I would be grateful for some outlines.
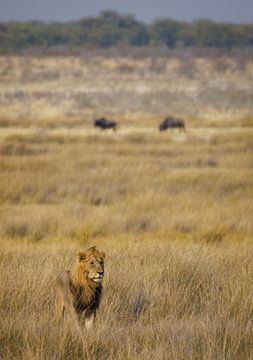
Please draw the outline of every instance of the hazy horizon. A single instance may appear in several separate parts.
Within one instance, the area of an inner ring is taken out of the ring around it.
[[[240,1],[236,0],[188,0],[187,3],[183,0],[170,0],[172,1],[157,0],[155,4],[150,0],[141,1],[137,2],[133,0],[126,2],[114,0],[108,0],[104,1],[100,0],[89,1],[77,0],[72,0],[72,2],[62,2],[62,0],[8,0],[8,3],[4,0],[0,0],[0,21],[28,21],[37,20],[49,22],[54,21],[73,21],[84,17],[93,16],[97,16],[102,10],[114,10],[122,14],[132,14],[139,20],[146,22],[150,22],[158,18],[172,18],[176,20],[192,21],[199,19],[207,19],[219,22],[242,23],[253,23],[253,8],[251,0],[244,0]]]

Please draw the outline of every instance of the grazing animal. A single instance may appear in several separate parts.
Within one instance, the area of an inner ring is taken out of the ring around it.
[[[159,126],[159,130],[161,131],[163,131],[167,130],[169,128],[173,129],[174,128],[178,128],[184,130],[185,130],[185,123],[184,121],[180,119],[176,119],[172,117],[167,117]]]
[[[70,271],[64,271],[59,274],[56,280],[55,288],[56,304],[56,317],[59,322],[63,318],[65,311],[68,310],[76,319],[80,323],[83,317],[86,329],[91,327],[93,323],[100,303],[102,291],[102,282],[104,274],[104,261],[105,253],[100,251],[94,246],[85,251],[78,252],[77,255],[76,262]]]
[[[95,119],[94,125],[95,127],[99,127],[103,130],[112,129],[115,131],[116,131],[118,126],[117,122],[108,120],[105,118],[100,118],[96,120]]]

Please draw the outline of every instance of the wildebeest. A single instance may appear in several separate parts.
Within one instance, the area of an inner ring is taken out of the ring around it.
[[[185,124],[184,120],[174,118],[170,116],[166,118],[165,118],[161,124],[159,125],[159,129],[160,131],[164,131],[168,129],[169,128],[173,129],[174,128],[178,128],[184,130],[185,130]]]
[[[118,125],[117,122],[108,120],[105,118],[100,118],[96,120],[95,119],[94,125],[95,127],[99,127],[100,128],[103,130],[110,129],[114,129],[112,130],[116,131]]]

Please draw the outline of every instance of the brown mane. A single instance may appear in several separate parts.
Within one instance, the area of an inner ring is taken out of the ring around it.
[[[71,288],[71,292],[72,292],[74,296],[79,298],[79,301],[82,301],[84,305],[90,306],[97,299],[99,293],[101,296],[102,290],[102,284],[98,284],[93,282],[88,279],[87,280],[86,274],[85,274],[80,270],[82,270],[79,264],[77,262],[72,268],[70,272],[71,283],[70,284]]]

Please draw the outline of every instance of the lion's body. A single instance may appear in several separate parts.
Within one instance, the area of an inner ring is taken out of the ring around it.
[[[77,260],[71,271],[64,271],[58,275],[55,286],[56,298],[56,315],[59,320],[64,314],[66,310],[77,317],[79,321],[84,314],[85,326],[88,328],[92,324],[101,300],[102,288],[102,280],[104,271],[104,267],[103,263],[104,253],[101,253],[93,247],[86,252],[79,252]]]

